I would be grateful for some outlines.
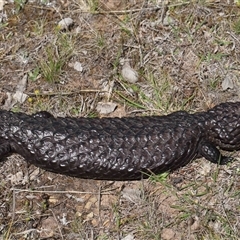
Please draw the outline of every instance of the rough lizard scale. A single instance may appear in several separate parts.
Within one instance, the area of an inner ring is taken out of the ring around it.
[[[164,116],[117,118],[55,118],[50,113],[42,112],[32,115],[21,113],[14,113],[10,111],[0,110],[0,160],[3,160],[12,153],[18,153],[28,162],[46,170],[57,173],[82,178],[113,180],[132,180],[144,178],[153,173],[157,174],[174,170],[185,165],[194,159],[201,156],[214,163],[224,164],[233,159],[221,155],[217,148],[232,151],[240,149],[240,102],[232,103],[221,103],[206,112],[191,114],[184,111],[180,111]]]

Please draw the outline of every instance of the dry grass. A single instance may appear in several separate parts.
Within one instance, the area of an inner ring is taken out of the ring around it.
[[[27,73],[28,81],[26,92],[30,97],[22,104],[14,105],[15,110],[32,113],[41,110],[47,110],[59,116],[97,116],[96,103],[111,101],[118,104],[118,110],[109,116],[164,114],[177,110],[184,109],[192,112],[204,110],[220,102],[239,100],[239,85],[240,17],[237,3],[226,3],[226,1],[170,1],[166,4],[161,1],[75,0],[73,1],[60,1],[55,4],[26,3],[21,1],[5,5],[0,30],[1,99],[3,104],[7,93],[13,93],[19,80]],[[240,171],[239,160],[227,166],[218,167],[201,159],[167,176],[156,177],[138,182],[110,182],[75,179],[39,171],[13,156],[10,160],[2,164],[0,171],[0,239],[96,239],[100,240],[123,239],[127,236],[131,239],[193,239],[240,239],[239,179]],[[139,82],[132,84],[125,82],[121,76],[120,58],[129,58],[134,69],[138,71],[140,77]],[[68,30],[60,31],[56,24],[64,17],[71,17],[75,23]],[[84,70],[76,71],[73,67],[74,62],[80,62]],[[223,90],[222,85],[224,81],[233,85],[230,89]]]

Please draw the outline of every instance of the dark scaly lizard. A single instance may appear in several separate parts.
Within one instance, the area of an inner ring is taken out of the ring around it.
[[[68,118],[53,117],[50,113],[42,112],[32,115],[0,110],[0,161],[13,153],[18,153],[28,162],[48,171],[80,178],[114,180],[132,180],[144,178],[153,173],[158,174],[168,171],[172,171],[185,165],[195,158],[203,157],[214,163],[225,164],[233,159],[223,156],[217,148],[229,151],[240,150],[240,102],[233,103],[229,102],[218,105],[208,111],[192,114],[182,111],[177,112],[164,116],[117,118]]]

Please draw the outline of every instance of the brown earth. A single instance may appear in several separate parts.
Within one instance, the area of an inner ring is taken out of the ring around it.
[[[31,113],[45,109],[58,116],[114,116],[163,114],[182,109],[192,112],[205,110],[221,102],[230,101],[239,101],[240,85],[239,79],[240,27],[240,11],[237,1],[123,1],[113,0],[103,1],[68,0],[42,4],[38,1],[17,1],[13,4],[7,1],[0,15],[0,74],[1,102],[2,108]],[[1,163],[0,174],[0,239],[126,239],[170,239],[240,239],[240,185],[239,178],[240,172],[239,153],[233,153],[237,160],[227,166],[217,166],[200,159],[166,177],[162,176],[154,176],[148,180],[128,182],[117,182],[86,180],[67,177],[43,171],[27,164],[17,155],[11,156],[8,161]],[[130,64],[139,73],[139,81],[132,85],[122,78],[120,58],[130,59]],[[10,101],[24,76],[28,80],[23,93],[28,94],[25,101]],[[99,102],[110,103],[117,103],[117,109],[107,115],[96,110]],[[68,17],[73,20],[73,24],[66,29],[58,27],[59,21]],[[76,62],[81,64],[82,69],[74,68]]]

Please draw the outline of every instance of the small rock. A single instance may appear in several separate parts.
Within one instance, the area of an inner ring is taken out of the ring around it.
[[[18,91],[15,91],[17,92],[13,95],[13,99],[17,101],[15,102],[24,103],[28,96],[28,95],[22,92]]]
[[[138,77],[139,77],[137,72],[130,66],[129,59],[121,59],[120,62],[121,65],[123,66],[122,69],[121,73],[123,78],[130,83],[136,83],[138,81]]]
[[[193,222],[190,227],[191,231],[198,231],[196,230],[200,229],[200,222],[198,217],[195,218],[197,219],[193,219]]]
[[[73,66],[73,68],[77,71],[82,72],[83,70],[82,66],[80,62],[76,61]]]
[[[176,233],[171,229],[170,228],[166,228],[162,230],[162,236],[161,234],[162,239],[167,240],[172,240],[177,239],[175,237]]]
[[[134,204],[140,203],[142,199],[141,198],[141,191],[137,189],[127,188],[127,187],[123,189],[122,192],[122,197],[131,202],[136,203]]]
[[[3,9],[4,3],[5,5],[5,0],[0,0],[0,11],[4,10]]]
[[[163,25],[166,26],[173,25],[175,23],[174,19],[169,16],[166,16],[163,20]]]
[[[55,218],[50,216],[50,217],[46,218],[48,219],[44,219],[42,220],[40,236],[42,238],[50,238],[54,236],[55,232],[55,231],[58,227],[58,223],[56,222]]]
[[[58,26],[60,30],[68,30],[69,28],[73,23],[73,22],[72,18],[66,18],[62,19],[60,22],[59,20]]]
[[[105,102],[98,102],[96,109],[100,114],[108,114],[112,112],[116,109],[117,105],[116,103],[109,102],[103,103]]]
[[[129,234],[120,240],[134,240],[134,238],[133,234],[129,233],[131,234]]]
[[[204,162],[203,166],[202,164],[200,171],[199,169],[199,174],[203,175],[204,176],[208,175],[209,174],[211,170],[211,166],[210,162]]]
[[[24,175],[22,171],[21,171],[17,172],[17,173],[13,175],[13,174],[8,175],[8,180],[10,180],[12,185],[20,185],[18,184],[24,185],[28,183],[28,179],[27,175]]]
[[[27,94],[24,94],[23,93],[24,90],[25,92],[27,84],[28,76],[26,73],[20,81],[19,81],[17,86],[16,87],[16,93],[20,93],[18,94],[22,93],[24,96],[25,95]],[[22,101],[22,96],[21,99],[17,99],[20,103],[24,103]]]
[[[225,78],[222,83],[222,88],[224,91],[228,89],[233,89],[234,86],[231,74],[227,74]]]
[[[62,214],[62,218],[59,218],[59,220],[63,226],[67,226],[70,222],[71,221],[67,221],[67,215],[68,214],[64,213]]]
[[[6,100],[4,105],[3,108],[7,110],[11,109],[17,102],[22,103],[27,99],[28,95],[22,92],[26,90],[27,81],[28,75],[26,74],[18,83],[17,87],[16,88],[16,92],[13,94],[7,93],[7,100]]]
[[[92,220],[92,219],[94,216],[93,212],[91,212],[87,214],[85,221],[89,221]]]
[[[30,180],[32,181],[38,178],[38,177],[40,173],[40,172],[39,168],[37,168],[32,172],[31,173],[29,177]]]

